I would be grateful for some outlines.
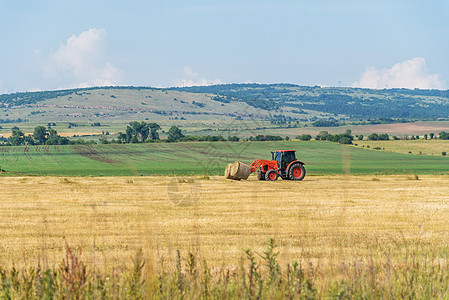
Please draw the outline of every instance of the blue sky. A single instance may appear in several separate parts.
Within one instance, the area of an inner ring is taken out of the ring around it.
[[[430,88],[448,89],[449,80],[449,3],[445,1],[415,1],[411,0],[383,1],[346,0],[336,1],[291,1],[287,0],[273,1],[233,1],[179,1],[175,0],[155,1],[106,1],[68,0],[50,1],[0,0],[0,94],[21,91],[47,90],[100,85],[169,86],[253,82],[265,83],[282,82],[304,85],[338,86]]]

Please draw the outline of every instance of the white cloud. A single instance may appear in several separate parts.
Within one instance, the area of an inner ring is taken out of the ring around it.
[[[444,89],[444,84],[439,74],[432,74],[427,70],[425,59],[421,57],[417,57],[406,61],[395,64],[391,69],[379,69],[372,67],[367,68],[358,81],[353,84],[354,87],[381,89],[386,88],[408,88],[412,89],[416,88],[423,89]]]
[[[218,79],[208,79],[201,76],[190,66],[185,66],[184,69],[184,74],[186,78],[177,81],[176,85],[181,87],[188,86],[204,86],[220,84],[222,83],[222,80]]]
[[[46,76],[56,80],[66,88],[73,87],[103,86],[110,85],[117,85],[120,80],[120,70],[111,63],[106,60],[107,45],[106,36],[106,30],[93,28],[76,35],[72,35],[65,43],[61,44],[58,50],[50,54],[48,58],[44,60],[43,67]],[[37,56],[40,56],[40,52],[37,52]]]

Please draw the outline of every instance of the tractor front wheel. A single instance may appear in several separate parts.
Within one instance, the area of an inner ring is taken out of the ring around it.
[[[289,175],[289,179],[299,181],[304,179],[306,172],[304,166],[299,164],[295,164],[290,168]]]
[[[265,180],[265,174],[260,167],[257,169],[257,179],[260,180]]]
[[[265,175],[265,180],[268,181],[276,181],[278,179],[279,175],[275,170],[271,169],[272,170],[268,170]]]

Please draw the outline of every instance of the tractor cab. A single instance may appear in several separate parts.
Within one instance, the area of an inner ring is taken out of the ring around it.
[[[295,150],[279,150],[275,152],[271,152],[272,154],[272,160],[276,160],[278,163],[279,168],[281,172],[285,172],[288,166],[291,162],[296,161],[296,159]]]

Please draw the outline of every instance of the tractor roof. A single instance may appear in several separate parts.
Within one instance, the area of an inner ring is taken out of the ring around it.
[[[295,152],[295,150],[278,150],[275,152]]]

